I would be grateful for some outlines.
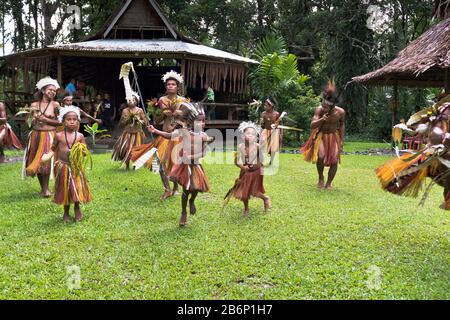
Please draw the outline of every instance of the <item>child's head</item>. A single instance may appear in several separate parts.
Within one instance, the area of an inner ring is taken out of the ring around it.
[[[109,93],[105,93],[104,95],[104,99],[107,100],[111,99],[110,98],[110,97]]]
[[[254,128],[250,127],[244,131],[244,140],[247,142],[253,143],[257,141],[257,132]]]
[[[78,129],[79,121],[77,114],[73,112],[68,112],[64,117],[64,127],[73,131],[75,131]]]
[[[135,92],[132,92],[131,94],[131,98],[128,98],[127,101],[127,105],[132,108],[138,105],[140,100],[140,99],[139,95]]]
[[[269,96],[266,100],[264,106],[264,110],[268,112],[272,112],[275,107],[277,103],[276,102],[275,98],[271,96]]]
[[[70,130],[77,130],[80,120],[80,112],[78,108],[74,106],[68,106],[66,107],[61,109],[60,113],[58,117],[59,122],[63,123],[65,128],[69,129]]]
[[[176,122],[180,125],[185,128],[191,128],[194,124],[194,122],[198,116],[198,112],[195,107],[195,106],[190,103],[186,102],[184,102],[180,104],[177,116],[176,117]]]
[[[242,134],[242,138],[247,142],[252,143],[256,143],[258,140],[258,136],[260,131],[260,127],[254,123],[252,122],[244,122],[242,123],[241,123],[238,129],[241,134]]]
[[[73,103],[73,96],[69,95],[66,95],[63,99],[63,104],[66,106],[71,106]]]

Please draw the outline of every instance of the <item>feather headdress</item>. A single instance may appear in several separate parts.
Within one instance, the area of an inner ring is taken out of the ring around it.
[[[334,79],[330,79],[332,80],[329,80],[322,94],[322,97],[325,102],[332,105],[336,104],[338,100],[338,98],[336,90],[336,85]]]
[[[56,89],[59,89],[60,87],[57,81],[58,80],[53,79],[50,77],[46,77],[41,79],[37,82],[36,87],[38,90],[42,90],[45,87],[49,85],[52,85],[56,87]]]
[[[140,97],[138,93],[134,91],[132,91],[131,94],[132,97],[137,98],[135,99],[139,102],[140,101]]]
[[[253,122],[249,121],[250,122],[243,122],[239,125],[238,130],[241,134],[244,134],[245,130],[246,130],[249,128],[253,128],[256,132],[259,137],[261,131],[261,127]]]
[[[199,112],[196,107],[192,104],[188,102],[183,102],[179,104],[179,109],[181,112],[181,118],[189,122],[192,122],[198,117],[199,113]]]
[[[180,74],[172,70],[163,75],[162,80],[165,84],[168,80],[172,79],[175,80],[180,84],[182,84],[184,81],[183,76]]]
[[[80,112],[78,107],[72,105],[70,106],[64,107],[60,109],[60,112],[58,116],[58,121],[62,123],[64,119],[65,115],[66,115],[71,112],[75,113],[76,114],[79,121],[81,120],[80,116]]]

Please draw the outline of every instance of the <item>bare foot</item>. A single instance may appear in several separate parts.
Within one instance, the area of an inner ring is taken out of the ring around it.
[[[172,192],[170,191],[166,191],[162,194],[164,195],[161,195],[160,199],[163,200],[163,201],[172,196]]]
[[[171,196],[175,196],[180,195],[180,192],[177,190],[173,190],[171,194]]]
[[[83,215],[82,215],[81,211],[77,211],[79,212],[76,212],[75,216],[75,220],[78,222],[82,220],[83,219]]]
[[[70,221],[70,217],[69,214],[65,213],[64,212],[63,218],[63,222],[69,222]]]
[[[191,215],[195,215],[197,211],[196,207],[194,202],[190,202],[190,213]]]
[[[323,180],[319,180],[318,184],[317,185],[318,188],[323,189],[324,189],[325,185],[324,181]]]
[[[326,190],[330,191],[333,190],[333,186],[331,184],[327,184],[325,187],[325,191]]]
[[[271,201],[269,197],[267,197],[264,201],[264,210],[267,211],[270,209],[271,209]]]
[[[249,216],[249,209],[244,209],[243,211],[243,215],[245,218]]]
[[[188,222],[187,221],[187,215],[185,212],[184,214],[182,213],[179,223],[179,226],[182,227],[187,226]]]
[[[48,190],[44,191],[43,190],[40,194],[45,198],[48,198],[52,196],[53,194]]]
[[[445,210],[450,210],[450,208],[448,208],[447,209],[446,204],[444,201],[439,207],[440,209]]]

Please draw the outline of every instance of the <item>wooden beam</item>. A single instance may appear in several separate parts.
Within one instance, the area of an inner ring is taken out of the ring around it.
[[[61,87],[63,86],[62,81],[62,58],[60,54],[58,54],[57,57],[57,80]]]
[[[398,83],[395,83],[394,86],[393,91],[392,110],[392,126],[393,128],[396,124],[397,115],[398,105]]]

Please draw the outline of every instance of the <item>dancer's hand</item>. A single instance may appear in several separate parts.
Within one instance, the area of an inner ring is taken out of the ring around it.
[[[155,133],[156,131],[156,127],[155,129],[152,125],[148,125],[147,128],[147,130],[151,133]]]

